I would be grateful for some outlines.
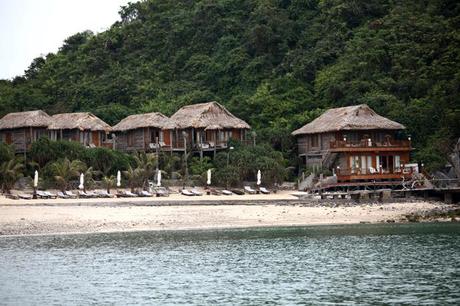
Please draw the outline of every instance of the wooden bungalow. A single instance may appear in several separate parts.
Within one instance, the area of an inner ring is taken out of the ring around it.
[[[330,109],[321,116],[292,133],[297,137],[299,154],[307,166],[327,168],[335,172],[339,181],[351,181],[385,179],[399,179],[403,176],[410,176],[412,170],[405,169],[404,165],[409,162],[409,156],[411,149],[410,137],[403,137],[402,131],[406,128],[401,124],[393,121],[379,115],[368,106],[363,104],[360,105]]]
[[[223,106],[216,102],[202,103],[185,106],[178,110],[171,118],[177,126],[173,139],[173,149],[179,151],[184,150],[185,143],[192,148],[201,152],[206,151],[214,151],[226,148],[229,139],[239,140],[244,142],[247,138],[247,131],[251,128],[246,122],[236,117],[232,114]]]
[[[142,151],[146,152],[150,151],[154,151],[158,149],[165,150],[172,150],[172,139],[175,126],[171,119],[160,113],[155,112],[151,113],[132,115],[122,120],[112,128],[114,135],[114,147],[118,150],[126,152],[137,151]]]
[[[51,141],[52,140],[66,140],[79,142],[83,145],[89,147],[105,147],[112,148],[113,146],[110,131],[111,133],[111,127],[101,119],[89,112],[79,112],[75,113],[66,113],[53,115],[51,118],[51,122],[48,128]]]
[[[40,110],[11,113],[4,116],[0,121],[0,140],[8,144],[13,145],[16,153],[24,153],[28,151],[32,143],[39,138],[47,135],[47,128],[50,122],[51,118],[48,114]]]

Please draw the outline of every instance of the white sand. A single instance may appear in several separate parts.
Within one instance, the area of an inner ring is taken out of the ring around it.
[[[294,205],[273,205],[281,201],[296,199],[287,193],[280,193],[275,195],[231,196],[231,198],[248,200],[271,199],[273,204],[267,205],[258,204],[242,205],[239,201],[231,205],[226,204],[216,205],[200,205],[200,201],[208,200],[216,203],[229,198],[221,196],[184,197],[179,195],[173,195],[168,198],[131,199],[127,201],[141,202],[147,204],[142,206],[134,205],[119,205],[125,203],[127,199],[117,199],[103,200],[112,204],[101,206],[96,205],[100,199],[74,200],[63,200],[45,201],[57,204],[51,206],[45,205],[43,200],[27,201],[0,199],[0,235],[66,233],[110,232],[119,231],[164,230],[227,228],[271,226],[292,226],[330,224],[350,224],[364,222],[384,222],[388,220],[400,221],[407,214],[424,212],[436,209],[446,209],[447,205],[437,202],[412,202],[408,203],[364,204],[351,206],[327,207],[315,207],[305,201],[306,206],[298,202]],[[156,206],[147,205],[172,200],[185,200],[188,205]],[[61,202],[76,203],[71,205],[57,205]]]

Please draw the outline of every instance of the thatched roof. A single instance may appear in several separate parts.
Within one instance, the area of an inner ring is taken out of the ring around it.
[[[171,119],[164,115],[160,113],[156,112],[151,113],[131,115],[127,117],[122,120],[111,129],[114,131],[125,131],[130,130],[147,127],[151,127],[163,129],[175,129],[175,124]]]
[[[0,121],[0,129],[13,129],[27,127],[46,127],[49,125],[51,117],[42,110],[35,110],[33,111],[28,111],[22,112],[10,113],[4,116]]]
[[[366,104],[338,108],[330,109],[319,117],[292,133],[292,135],[309,134],[329,132],[344,130],[378,130],[382,129],[399,130],[406,128],[401,124],[388,119],[379,115]]]
[[[222,105],[216,102],[209,102],[207,103],[202,103],[185,106],[178,110],[171,118],[179,128],[205,128],[212,129],[227,128],[246,129],[250,129],[250,126],[244,121],[236,117],[232,114]]]
[[[87,130],[98,131],[110,131],[111,127],[106,123],[102,120],[93,114],[88,112],[79,112],[75,113],[66,113],[53,115],[51,118],[51,122],[48,128],[52,130],[71,129]]]

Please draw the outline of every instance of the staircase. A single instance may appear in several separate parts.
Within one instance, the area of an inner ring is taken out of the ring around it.
[[[322,164],[322,168],[325,169],[331,169],[333,166],[338,156],[338,153],[327,151],[325,155],[323,157],[321,162]]]
[[[315,182],[316,175],[313,173],[310,174],[310,175],[299,182],[298,186],[298,190],[300,191],[304,191],[313,187]]]

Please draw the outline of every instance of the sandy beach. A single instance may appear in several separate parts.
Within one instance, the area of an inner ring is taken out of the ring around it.
[[[426,202],[420,201],[383,203],[322,203],[309,200],[299,200],[287,192],[269,195],[252,195],[224,197],[208,196],[184,198],[181,194],[163,198],[111,199],[37,200],[11,200],[0,197],[0,235],[113,232],[124,231],[169,230],[235,228],[270,226],[296,226],[330,224],[345,224],[391,222],[406,222],[406,215],[448,210],[452,207],[439,202]]]

